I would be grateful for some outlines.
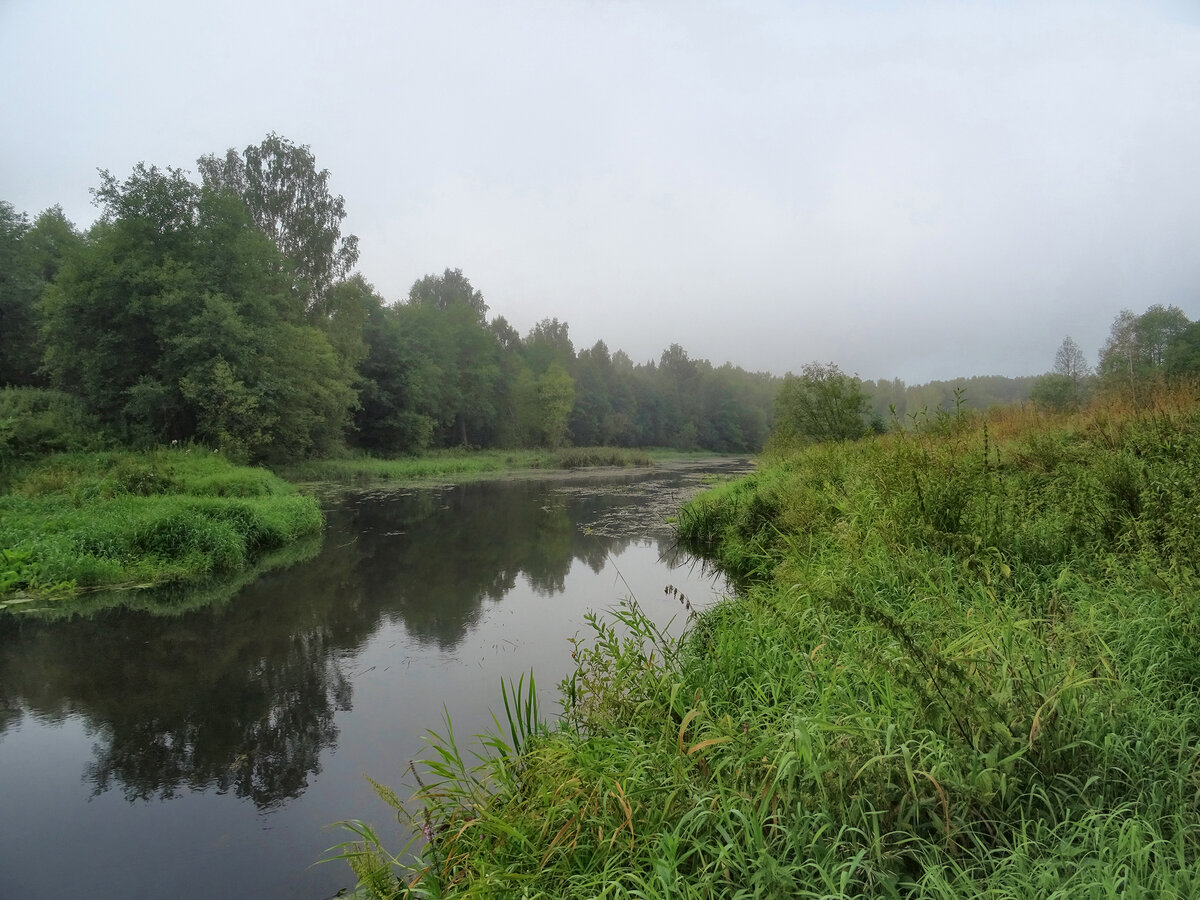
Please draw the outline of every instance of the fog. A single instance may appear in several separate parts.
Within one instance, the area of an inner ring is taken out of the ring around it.
[[[902,377],[911,382],[973,374],[1032,374],[1049,370],[1062,337],[1072,334],[1092,361],[1119,309],[1171,303],[1200,319],[1200,7],[1186,2],[940,3],[513,2],[287,3],[0,1],[0,197],[32,215],[56,202],[82,227],[96,218],[89,195],[101,167],[122,178],[137,161],[193,169],[198,156],[258,142],[271,130],[310,147],[349,209],[344,229],[360,236],[360,269],[388,300],[400,300],[421,275],[457,266],[522,334],[543,317],[566,319],[577,348],[602,340],[642,362],[678,342],[693,356],[781,373],[811,360],[831,361],[866,378]]]

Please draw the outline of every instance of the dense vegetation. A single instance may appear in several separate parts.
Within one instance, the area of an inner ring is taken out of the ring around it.
[[[113,451],[62,453],[8,472],[0,499],[0,609],[78,608],[63,601],[100,588],[145,588],[230,574],[322,527],[322,518],[316,502],[264,470],[235,466],[204,448],[178,448],[139,453]]]
[[[665,640],[632,605],[577,646],[578,671],[563,686],[563,717],[555,729],[538,722],[532,691],[505,686],[502,736],[488,739],[484,764],[472,767],[451,730],[434,740],[434,759],[418,770],[424,853],[401,878],[370,827],[354,822],[361,843],[344,847],[365,887],[377,896],[732,897],[1013,897],[1196,896],[1200,891],[1200,808],[1194,743],[1200,731],[1200,636],[1196,560],[1200,558],[1200,410],[1195,384],[1053,417],[1027,407],[978,418],[962,409],[916,429],[853,442],[775,445],[755,474],[702,495],[681,512],[680,536],[738,578],[740,594],[699,615],[684,642]]]
[[[522,337],[500,316],[491,317],[483,295],[458,268],[425,276],[400,301],[387,302],[357,270],[358,238],[341,233],[346,207],[308,149],[271,133],[259,144],[198,159],[199,184],[181,170],[139,164],[123,181],[105,171],[93,193],[101,218],[81,233],[53,206],[31,221],[0,200],[0,387],[53,388],[77,398],[97,427],[122,446],[145,447],[177,440],[199,442],[241,459],[278,463],[339,454],[347,445],[384,457],[450,447],[656,446],[755,453],[767,442],[780,378],[695,359],[674,343],[657,360],[638,363],[601,341],[576,351],[566,322],[547,318]],[[959,399],[974,410],[1021,402],[1034,393],[1057,407],[1084,399],[1094,379],[1080,356],[1050,379],[983,377],[910,386],[897,379],[861,382],[867,423],[915,420]],[[1153,307],[1141,316],[1122,311],[1097,365],[1100,383],[1127,386],[1152,371],[1180,374],[1200,369],[1199,330],[1176,308]],[[0,452],[11,423],[0,415]]]
[[[449,447],[664,446],[734,452],[758,451],[767,437],[777,378],[692,359],[674,344],[658,360],[639,364],[601,342],[577,353],[566,322],[548,318],[522,337],[501,317],[490,318],[482,293],[457,268],[420,278],[402,301],[387,303],[357,271],[357,238],[340,234],[345,208],[308,150],[272,134],[260,144],[199,160],[200,184],[178,169],[139,165],[123,181],[104,171],[94,195],[101,219],[80,234],[55,206],[32,221],[0,201],[0,386],[56,389],[80,399],[83,410],[121,446],[145,447],[177,440],[200,442],[238,458],[276,463],[335,454],[348,445],[385,457]]]

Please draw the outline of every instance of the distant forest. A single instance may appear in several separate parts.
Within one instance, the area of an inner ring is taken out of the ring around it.
[[[420,278],[402,301],[387,302],[357,270],[357,238],[340,233],[346,209],[308,149],[272,133],[261,144],[198,160],[199,184],[181,170],[140,164],[122,181],[103,171],[93,195],[101,216],[82,233],[54,206],[32,220],[0,200],[0,386],[0,450],[39,442],[29,431],[31,415],[71,421],[44,426],[55,434],[92,427],[131,447],[193,440],[248,460],[279,461],[338,453],[348,446],[384,456],[448,447],[662,446],[739,453],[760,451],[770,434],[782,377],[692,358],[674,343],[657,360],[637,363],[601,341],[577,351],[565,321],[546,319],[522,336],[501,316],[491,317],[483,295],[458,268]],[[975,408],[1022,402],[1034,392],[1039,380],[996,376],[909,386],[900,381],[856,382],[868,401],[864,414],[886,423],[958,401]]]

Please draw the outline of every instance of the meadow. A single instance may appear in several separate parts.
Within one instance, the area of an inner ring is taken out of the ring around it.
[[[349,821],[351,839],[331,854],[351,862],[365,895],[381,897],[912,898],[1190,897],[1200,895],[1200,408],[1196,386],[1184,386],[1055,416],[1027,408],[936,416],[904,431],[848,443],[770,448],[753,475],[714,487],[679,512],[679,540],[735,577],[738,593],[701,614],[678,598],[692,626],[678,641],[657,631],[632,599],[613,617],[594,616],[575,644],[576,672],[561,685],[562,713],[552,722],[539,714],[531,684],[503,685],[496,728],[473,753],[448,722],[430,736],[430,757],[411,768],[415,805],[378,786],[415,842],[402,852],[389,845],[390,832]]]

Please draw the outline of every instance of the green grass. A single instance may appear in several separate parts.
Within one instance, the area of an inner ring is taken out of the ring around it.
[[[217,454],[197,448],[149,451],[58,454],[9,473],[0,501],[0,611],[73,611],[91,605],[80,597],[100,589],[139,589],[200,581],[245,570],[301,538],[319,532],[323,520],[315,502],[265,470],[232,465]],[[129,593],[129,603],[140,602],[136,593]]]
[[[363,826],[341,850],[372,896],[717,898],[868,897],[1188,897],[1200,895],[1200,434],[1195,392],[1181,391],[1130,409],[1115,403],[1065,419],[1012,411],[934,431],[770,454],[755,474],[700,495],[679,517],[681,538],[719,561],[741,584],[741,593],[697,617],[685,640],[667,640],[631,602],[614,620],[591,619],[591,636],[576,644],[577,672],[562,685],[563,713],[556,724],[534,723],[504,688],[510,738],[489,737],[476,758],[464,757],[451,728],[430,737],[434,758],[415,767],[421,850],[388,857],[377,833]],[[404,805],[382,789],[403,820]]]
[[[669,451],[660,451],[654,456],[645,451],[620,448],[566,448],[558,450],[451,450],[431,452],[420,456],[382,459],[367,456],[305,461],[280,467],[276,471],[291,482],[333,482],[347,484],[366,484],[384,481],[422,481],[479,477],[529,469],[555,470],[608,466],[649,466],[671,455]]]

